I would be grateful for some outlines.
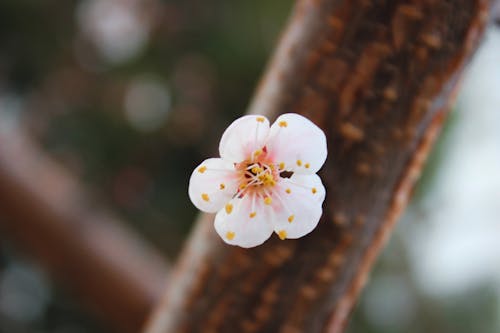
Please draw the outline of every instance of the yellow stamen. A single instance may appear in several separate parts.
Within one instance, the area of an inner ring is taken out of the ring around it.
[[[279,124],[280,127],[287,127],[287,122],[285,121],[280,121]]]
[[[292,193],[290,192],[292,191],[288,188],[284,191],[288,194]]]
[[[317,189],[316,188],[312,188],[312,190],[311,190],[314,195],[317,191]]]
[[[259,149],[254,152],[254,156],[258,156],[262,154],[263,151],[260,149]]]
[[[264,122],[265,118],[263,117],[257,117],[256,120],[258,122],[262,122],[260,123]]]
[[[268,196],[269,197],[265,197],[264,199],[264,203],[267,205],[270,205],[272,202],[272,198]]]
[[[278,233],[279,238],[282,240],[284,240],[286,237],[287,236],[287,232],[284,230],[280,230]]]
[[[232,240],[234,238],[235,234],[234,232],[229,231],[226,233],[226,237],[228,240]]]
[[[229,214],[231,213],[233,209],[233,205],[231,204],[227,204],[225,207],[226,213]]]
[[[266,174],[261,177],[258,178],[263,182],[264,185],[269,185],[274,186],[275,184],[275,182],[271,174]]]
[[[209,195],[207,193],[203,193],[202,192],[201,197],[203,200],[208,202],[209,200]]]
[[[255,174],[260,174],[258,173],[262,172],[262,168],[258,167],[253,167],[251,170],[252,173]]]
[[[305,168],[309,168],[310,166],[309,162],[308,164],[307,162],[305,165]]]
[[[220,186],[220,190],[224,190],[225,188],[225,184],[221,183]]]
[[[246,188],[246,184],[241,184],[239,187],[240,190],[242,190]]]
[[[292,223],[294,219],[294,215],[290,215],[288,218],[288,222],[291,223]]]
[[[297,160],[296,163],[299,167],[302,166],[302,161],[301,160]]]
[[[205,166],[201,166],[198,170],[199,173],[204,173],[207,169],[207,167]]]
[[[256,216],[256,212],[251,212],[249,215],[250,218],[254,218]]]
[[[279,169],[281,169],[281,170],[285,168],[285,164],[286,163],[283,162],[279,163]]]

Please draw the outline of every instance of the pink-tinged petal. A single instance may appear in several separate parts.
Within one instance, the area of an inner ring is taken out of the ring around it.
[[[259,245],[269,238],[273,231],[270,221],[270,207],[263,207],[264,203],[255,199],[251,195],[247,195],[242,198],[235,198],[216,214],[214,225],[217,232],[226,243],[246,248],[254,247]]]
[[[228,202],[229,202],[237,191],[238,185],[238,175],[235,170],[233,163],[224,160],[219,158],[211,158],[204,161],[196,167],[191,176],[189,183],[189,196],[194,205],[199,209],[205,212],[214,213],[218,211]]]
[[[268,119],[262,116],[254,115],[247,115],[235,120],[226,130],[222,136],[219,147],[220,156],[224,159],[232,162],[239,163],[251,157],[254,152],[263,148],[265,144],[269,131],[269,123]]]
[[[320,179],[317,175],[301,175],[295,174],[289,179],[283,179],[279,182],[277,191],[272,193],[276,197],[273,201],[277,205],[273,205],[274,211],[274,215],[272,221],[275,233],[282,239],[288,238],[292,239],[299,238],[311,232],[317,226],[322,214],[322,206],[325,196],[325,189]]]
[[[271,127],[268,140],[266,145],[269,156],[276,164],[284,163],[284,170],[291,171],[302,174],[313,174],[317,172],[325,162],[327,155],[326,137],[323,131],[311,121],[301,115],[289,113],[281,115],[273,124]]]

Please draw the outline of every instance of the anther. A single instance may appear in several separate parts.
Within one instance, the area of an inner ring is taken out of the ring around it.
[[[209,195],[207,193],[203,193],[202,192],[201,197],[203,200],[208,202],[209,200]]]
[[[309,162],[308,164],[307,162],[305,165],[305,168],[309,168],[310,166]]]
[[[270,205],[272,202],[272,198],[268,196],[264,198],[264,202],[266,205]]]
[[[285,121],[280,121],[279,124],[280,127],[287,127],[287,122]]]
[[[233,205],[232,204],[228,204],[225,206],[225,210],[227,214],[230,214],[231,213],[233,209]]]
[[[260,174],[258,173],[262,172],[262,168],[258,167],[253,167],[251,170],[252,173],[255,174]]]
[[[264,122],[265,118],[263,117],[257,117],[256,120],[258,122],[262,122],[260,123]]]
[[[251,212],[249,215],[250,218],[254,218],[256,216],[256,212]]]
[[[300,159],[296,161],[296,163],[299,167],[302,166],[302,162]]]
[[[317,191],[317,189],[313,187],[311,190],[314,195]]]
[[[225,184],[221,183],[219,188],[221,189],[219,190],[224,190],[225,188]]]
[[[226,237],[228,240],[232,240],[234,238],[235,234],[234,232],[229,231],[226,233]]]
[[[290,192],[292,191],[288,188],[284,191],[288,194],[292,193]]]
[[[207,169],[207,167],[205,166],[201,166],[198,170],[199,173],[204,173]]]
[[[280,230],[278,233],[279,238],[282,240],[284,240],[286,237],[287,236],[287,232],[284,230]]]
[[[288,222],[291,223],[292,223],[294,219],[294,215],[290,215],[288,218]]]

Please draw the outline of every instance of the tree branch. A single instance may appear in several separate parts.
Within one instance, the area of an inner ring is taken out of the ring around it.
[[[276,237],[258,248],[248,250],[227,246],[214,234],[211,215],[202,215],[178,263],[162,303],[153,315],[145,332],[341,332],[375,259],[407,202],[422,165],[454,97],[454,90],[464,65],[475,49],[484,29],[489,2],[480,0],[434,1],[365,1],[303,0],[298,2],[291,20],[250,109],[250,113],[258,113],[273,117],[286,112],[295,112],[308,116],[326,132],[330,154],[320,174],[327,188],[327,197],[323,217],[317,229],[303,239],[282,241]]]
[[[162,291],[166,272],[164,260],[150,248],[135,234],[113,216],[89,204],[87,195],[83,194],[78,183],[64,170],[48,159],[25,138],[18,134],[0,131],[0,215],[0,228],[2,236],[10,239],[29,256],[35,258],[57,280],[70,289],[94,314],[118,332],[137,332]]]

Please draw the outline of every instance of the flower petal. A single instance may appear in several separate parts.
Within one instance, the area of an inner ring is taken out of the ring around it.
[[[198,166],[194,170],[190,178],[189,185],[189,196],[194,205],[199,209],[205,212],[212,213],[219,211],[227,202],[229,202],[237,191],[238,185],[237,172],[235,171],[233,163],[224,160],[219,158],[211,158],[204,161]]]
[[[277,163],[284,163],[285,170],[303,174],[312,174],[317,172],[325,162],[327,155],[326,137],[323,131],[311,121],[301,115],[289,113],[281,115],[273,124],[271,127],[268,140],[266,144],[269,156],[273,160]]]
[[[232,245],[237,245],[246,248],[254,247],[261,244],[271,236],[273,229],[269,221],[269,214],[271,210],[267,207],[263,207],[264,203],[256,201],[255,196],[247,195],[242,198],[235,198],[223,209],[217,213],[214,224],[216,231],[225,242]]]
[[[263,148],[264,145],[269,132],[269,123],[268,119],[262,116],[254,115],[247,115],[235,120],[226,130],[223,134],[220,142],[219,149],[220,155],[222,158],[232,162],[239,163],[251,157],[254,152]]]
[[[274,230],[281,239],[288,238],[295,239],[303,236],[309,233],[317,226],[322,214],[322,206],[325,196],[325,189],[320,179],[317,175],[303,175],[295,174],[289,179],[285,179],[280,180],[277,191],[273,193],[278,202],[274,207],[274,215],[272,221]]]

